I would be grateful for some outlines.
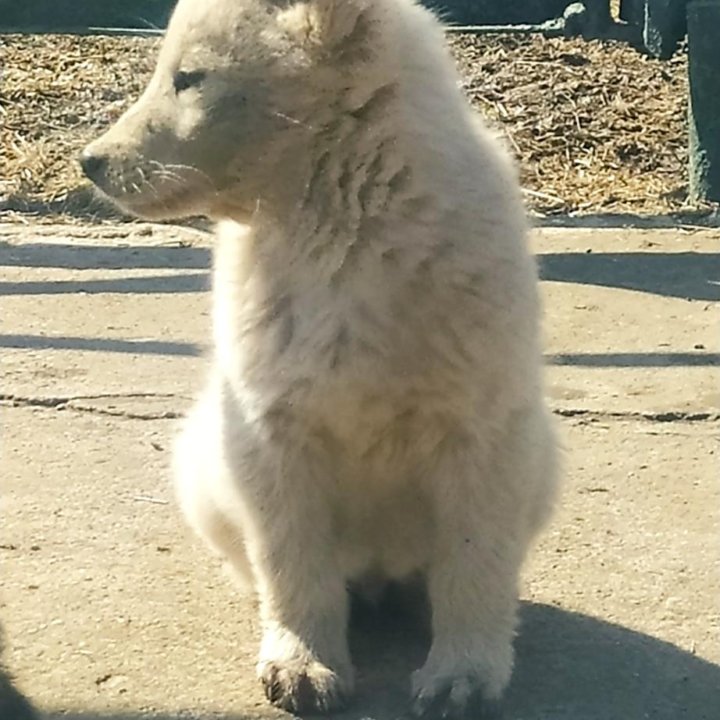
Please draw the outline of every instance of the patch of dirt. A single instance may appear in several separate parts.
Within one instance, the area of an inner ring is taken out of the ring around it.
[[[519,161],[529,209],[541,214],[619,212],[650,214],[687,211],[686,96],[686,56],[683,52],[666,62],[649,59],[618,43],[543,38],[539,36],[449,34],[450,45],[463,76],[465,90],[472,103],[506,136]],[[118,116],[142,90],[152,70],[160,40],[154,38],[50,35],[38,36],[0,35],[0,65],[3,69],[0,108],[0,215],[35,214],[102,218],[114,213],[94,198],[73,159],[82,147]]]

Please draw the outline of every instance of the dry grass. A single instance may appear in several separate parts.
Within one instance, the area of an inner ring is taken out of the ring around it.
[[[464,87],[472,103],[502,130],[520,160],[529,207],[539,213],[598,212],[666,213],[686,210],[686,59],[684,53],[669,62],[653,61],[620,44],[546,39],[539,37],[450,35],[450,44],[464,78]],[[3,72],[0,101],[0,212],[18,211],[73,215],[102,214],[102,206],[93,202],[74,159],[81,147],[111,122],[140,93],[152,69],[159,40],[142,38],[51,36],[0,36],[0,66]]]
[[[0,146],[3,150],[0,159],[0,199],[6,197],[5,206],[12,208],[45,211],[78,213],[91,212],[99,208],[81,175],[75,158],[82,147],[115,119],[142,90],[151,72],[159,41],[155,39],[63,36],[7,36],[0,36],[0,66],[3,70],[0,98]]]
[[[654,213],[678,211],[685,208],[687,151],[686,144],[686,58],[683,53],[668,63],[650,59],[621,44],[536,38],[531,41],[515,36],[489,38],[462,36],[450,39],[465,80],[465,89],[472,102],[503,129],[520,161],[523,184],[528,190],[530,206],[541,212],[572,211]]]

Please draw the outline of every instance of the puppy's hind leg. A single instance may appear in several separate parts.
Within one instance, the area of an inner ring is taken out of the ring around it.
[[[239,517],[231,517],[219,507],[216,498],[219,490],[233,483],[232,470],[225,456],[223,445],[223,431],[222,400],[218,393],[211,387],[192,410],[175,444],[173,462],[174,479],[177,499],[187,521],[213,552],[224,560],[227,568],[241,589],[250,590],[253,585],[253,576],[246,552],[244,532]]]

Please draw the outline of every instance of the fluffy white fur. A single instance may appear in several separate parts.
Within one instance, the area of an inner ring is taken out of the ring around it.
[[[414,713],[477,717],[500,697],[510,678],[519,570],[532,537],[549,513],[555,484],[555,441],[542,394],[536,271],[526,246],[524,213],[512,164],[463,98],[440,25],[430,13],[408,0],[310,0],[298,3],[261,0],[179,0],[154,76],[144,96],[108,133],[86,149],[85,158],[100,159],[88,171],[104,192],[129,209],[150,218],[202,212],[220,220],[214,263],[214,361],[208,385],[177,443],[175,467],[180,502],[190,524],[259,596],[264,632],[258,669],[271,701],[295,711],[337,708],[353,688],[353,672],[346,639],[348,582],[373,577],[400,579],[420,571],[426,579],[432,608],[433,642],[425,664],[411,678]]]

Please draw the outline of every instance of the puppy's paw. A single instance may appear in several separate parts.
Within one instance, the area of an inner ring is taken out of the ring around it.
[[[499,720],[503,717],[501,700],[487,698],[478,678],[469,675],[452,677],[432,678],[424,678],[422,670],[413,674],[413,693],[411,709],[412,717],[424,720]]]
[[[339,709],[345,705],[352,690],[352,682],[345,680],[323,664],[315,660],[293,659],[284,661],[263,661],[258,666],[258,673],[267,697],[274,705],[294,713],[323,713]]]
[[[431,649],[426,664],[412,675],[412,697],[411,712],[414,717],[426,720],[497,720],[503,716],[501,698],[510,679],[513,656],[510,642],[491,643],[475,638],[473,642],[453,643],[435,643]]]

